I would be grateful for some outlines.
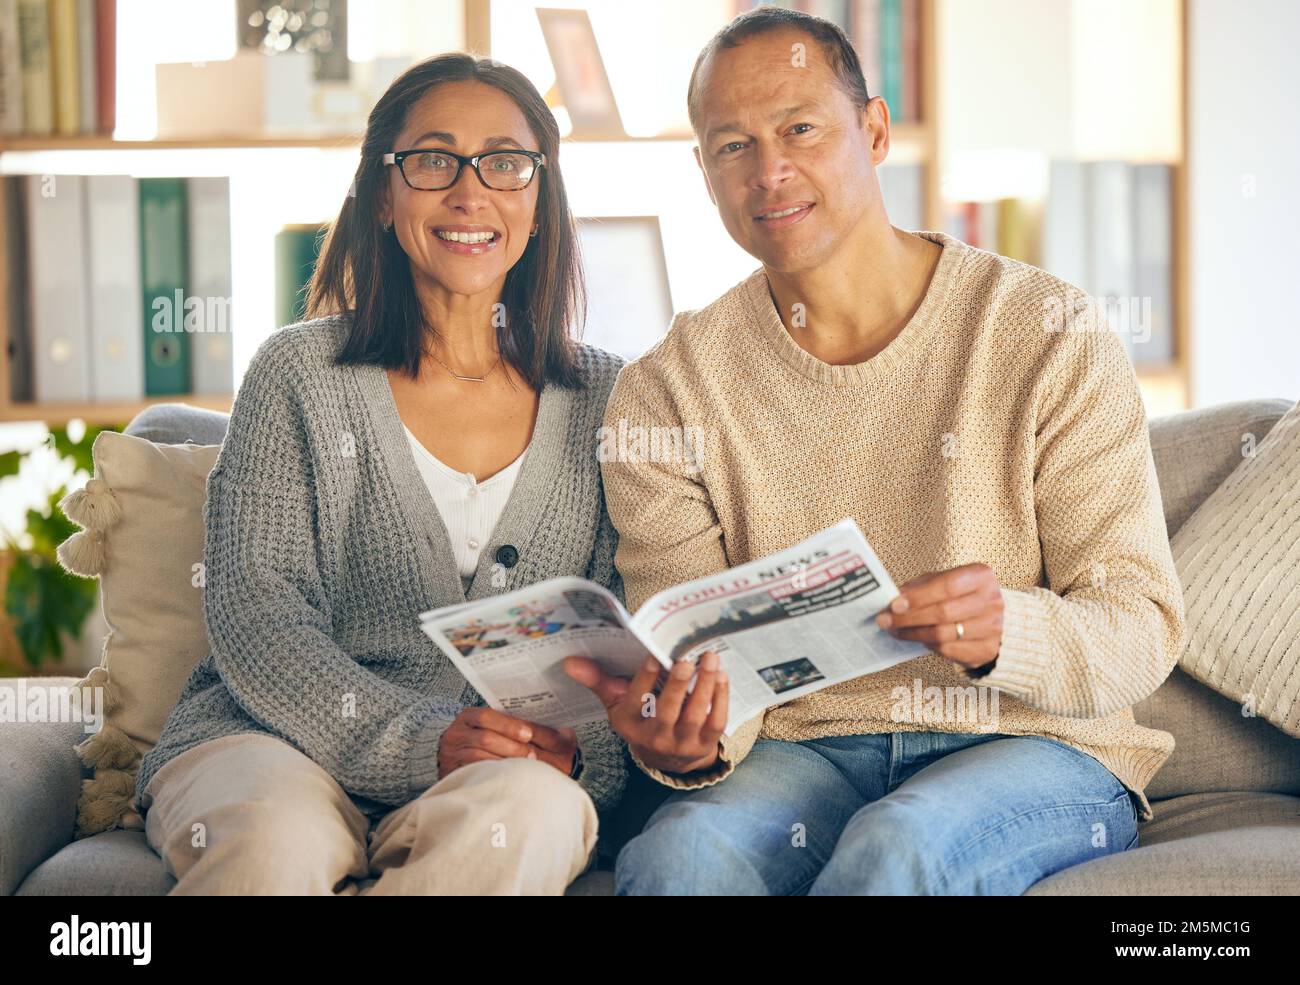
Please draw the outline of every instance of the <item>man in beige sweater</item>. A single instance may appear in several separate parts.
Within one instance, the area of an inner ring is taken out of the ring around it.
[[[726,229],[763,266],[710,306],[677,315],[666,338],[622,372],[607,407],[606,427],[698,429],[698,461],[619,459],[602,465],[609,511],[621,537],[616,558],[632,610],[663,588],[766,555],[853,516],[902,591],[878,624],[931,650],[919,658],[775,707],[726,736],[727,683],[712,654],[674,668],[654,703],[642,701],[659,676],[653,662],[632,682],[605,677],[592,663],[571,658],[568,671],[598,692],[641,769],[676,790],[619,855],[619,893],[1019,893],[1055,871],[1136,845],[1138,821],[1152,817],[1143,789],[1174,748],[1170,734],[1136,725],[1130,707],[1157,688],[1176,664],[1184,634],[1182,596],[1171,559],[1142,402],[1123,344],[1073,288],[1040,270],[969,246],[941,233],[907,233],[890,226],[875,171],[889,151],[889,107],[867,94],[857,57],[837,26],[793,11],[764,6],[731,22],[702,52],[691,81],[689,103],[703,176]],[[997,701],[953,700],[989,688]]]

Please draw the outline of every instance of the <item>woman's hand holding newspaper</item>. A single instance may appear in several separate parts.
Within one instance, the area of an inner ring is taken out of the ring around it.
[[[572,678],[595,692],[605,705],[612,729],[626,740],[634,753],[648,766],[667,772],[686,773],[711,767],[718,761],[719,743],[727,722],[729,685],[717,654],[708,650],[700,656],[696,686],[688,693],[688,684],[698,668],[689,660],[677,660],[658,694],[654,688],[664,670],[653,657],[648,658],[631,681],[605,673],[595,662],[572,655],[564,660],[564,671]]]

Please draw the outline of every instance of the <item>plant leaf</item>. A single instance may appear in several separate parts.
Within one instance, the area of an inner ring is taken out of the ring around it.
[[[24,553],[16,556],[10,569],[5,596],[5,609],[26,659],[35,668],[48,656],[58,659],[64,653],[60,632],[66,632],[77,640],[96,599],[97,582],[72,576],[50,560],[33,553]]]
[[[23,456],[22,452],[15,450],[0,453],[0,479],[15,475],[18,473]]]

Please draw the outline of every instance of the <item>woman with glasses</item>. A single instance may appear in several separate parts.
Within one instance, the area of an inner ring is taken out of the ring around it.
[[[452,53],[415,65],[392,84],[370,115],[353,186],[329,232],[308,294],[309,320],[277,331],[257,352],[241,384],[220,455],[207,484],[204,609],[211,651],[189,679],[158,744],[142,762],[138,783],[149,842],[163,857],[180,893],[559,893],[593,861],[599,813],[617,804],[625,782],[624,749],[605,723],[557,730],[491,709],[420,630],[418,613],[569,574],[588,577],[623,595],[613,563],[616,537],[605,510],[596,453],[603,408],[621,360],[572,338],[584,305],[578,248],[559,168],[557,123],[536,90],[520,73],[498,63]]]

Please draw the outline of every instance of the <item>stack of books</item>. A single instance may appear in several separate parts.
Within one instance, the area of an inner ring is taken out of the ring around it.
[[[921,118],[921,0],[779,0],[775,5],[804,11],[834,22],[846,32],[858,54],[869,94],[883,96],[889,108],[892,122],[918,122]],[[735,12],[759,5],[758,0],[738,0]]]
[[[1039,261],[1036,246],[1037,235],[1034,211],[1026,201],[1015,198],[1004,198],[988,201],[970,201],[950,203],[945,207],[945,230],[970,245],[1024,262],[1037,265]]]
[[[111,134],[115,126],[116,78],[116,0],[0,0],[0,132],[6,135],[69,136],[100,133]]]

